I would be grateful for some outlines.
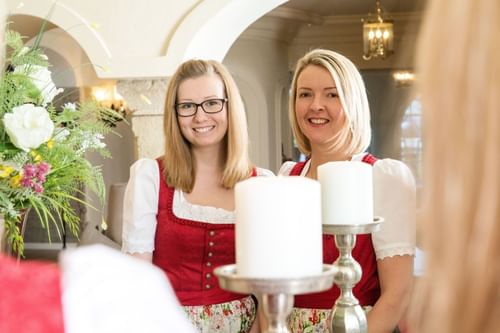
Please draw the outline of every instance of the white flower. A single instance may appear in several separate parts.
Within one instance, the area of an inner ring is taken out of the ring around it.
[[[71,111],[76,111],[77,109],[76,103],[68,102],[63,105],[63,109],[65,109]]]
[[[85,138],[81,143],[81,147],[79,151],[80,152],[84,152],[90,149],[101,149],[106,147],[106,143],[105,143],[100,140],[104,140],[104,136],[100,133],[93,133],[93,134],[87,131],[82,131],[82,133]]]
[[[32,104],[26,104],[16,107],[14,107],[11,113],[6,113],[3,118],[5,129],[10,138],[11,142],[17,147],[25,151],[38,148],[42,144],[48,141],[52,135],[54,128],[54,124],[50,118],[49,114],[45,108],[41,107],[37,107]]]
[[[102,139],[103,141],[104,137],[102,134],[98,133],[95,133],[89,137],[87,142],[83,142],[82,145],[86,145],[88,150],[88,148],[94,148],[98,149],[107,147],[105,143],[101,141]]]
[[[100,141],[104,139],[104,136],[102,134],[98,133],[96,133],[93,139],[93,141],[94,147],[99,148],[104,148],[106,147],[106,143]]]
[[[29,47],[23,46],[25,47],[21,47],[23,48],[19,51],[18,56],[21,56],[27,54],[31,49]]]
[[[68,129],[64,128],[59,128],[54,131],[54,133],[53,140],[57,142],[61,142],[65,140],[70,134],[70,132]]]
[[[14,72],[21,73],[27,73],[32,80],[33,84],[38,88],[43,98],[42,104],[45,106],[52,101],[55,96],[64,91],[62,88],[57,88],[53,82],[51,76],[51,71],[45,67],[34,65],[22,65],[15,68]]]

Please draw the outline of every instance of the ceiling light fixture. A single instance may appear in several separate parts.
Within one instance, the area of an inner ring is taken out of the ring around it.
[[[377,12],[375,20],[370,18],[370,17],[363,21],[363,59],[368,60],[375,58],[379,58],[384,59],[394,53],[393,48],[393,42],[394,38],[393,29],[393,20],[384,20],[381,12],[380,1],[376,0],[376,8]]]

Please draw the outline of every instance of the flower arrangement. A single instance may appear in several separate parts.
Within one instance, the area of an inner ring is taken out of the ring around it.
[[[3,215],[6,240],[15,252],[22,254],[24,249],[23,237],[20,232],[21,217],[28,209],[37,214],[40,221],[48,233],[55,227],[59,234],[64,222],[73,234],[78,234],[80,218],[70,203],[77,202],[89,205],[83,189],[91,189],[104,203],[105,189],[100,167],[91,165],[84,155],[89,151],[96,151],[105,157],[111,157],[102,140],[105,134],[112,132],[111,127],[115,121],[122,119],[120,114],[92,100],[79,103],[67,103],[56,109],[53,99],[64,91],[53,84],[48,60],[36,43],[31,47],[25,46],[21,36],[16,32],[7,29],[5,36],[7,51],[5,70],[0,79],[0,215]]]

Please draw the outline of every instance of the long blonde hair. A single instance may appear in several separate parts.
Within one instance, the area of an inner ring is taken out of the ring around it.
[[[364,83],[360,74],[355,65],[348,59],[342,55],[330,50],[320,49],[316,49],[309,52],[298,60],[292,82],[289,101],[289,118],[294,135],[299,148],[305,155],[310,156],[311,152],[311,147],[309,139],[303,134],[298,124],[295,111],[295,105],[297,94],[297,81],[304,68],[310,65],[320,66],[329,71],[336,85],[343,111],[346,116],[346,121],[341,130],[336,136],[332,144],[331,149],[337,151],[342,149],[345,154],[350,155],[361,153],[369,146],[371,138],[370,115],[369,106]]]
[[[175,110],[178,89],[181,82],[187,79],[199,77],[205,75],[217,75],[222,81],[225,87],[225,93],[228,100],[227,105],[228,129],[224,141],[226,145],[225,150],[225,163],[221,183],[226,188],[232,188],[239,181],[249,177],[253,167],[249,159],[248,150],[248,135],[246,117],[244,108],[239,91],[232,77],[223,65],[213,60],[190,60],[181,64],[170,80],[167,90],[164,113],[165,154],[163,158],[164,166],[164,177],[168,185],[182,190],[186,192],[191,192],[194,185],[196,170],[193,160],[190,144],[181,134]]]
[[[412,304],[412,332],[423,333],[441,332],[445,333],[498,332],[500,325],[500,90],[500,2],[496,0],[431,0],[427,10],[419,43],[418,65],[420,78],[424,120],[424,172],[422,233],[424,250],[426,254],[426,275],[417,285]]]

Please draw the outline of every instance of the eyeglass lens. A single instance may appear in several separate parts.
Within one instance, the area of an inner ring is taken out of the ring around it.
[[[210,99],[198,104],[192,102],[178,103],[176,106],[176,110],[179,116],[191,116],[196,114],[198,108],[200,105],[204,112],[209,113],[216,113],[220,112],[223,108],[224,103],[227,99]]]

